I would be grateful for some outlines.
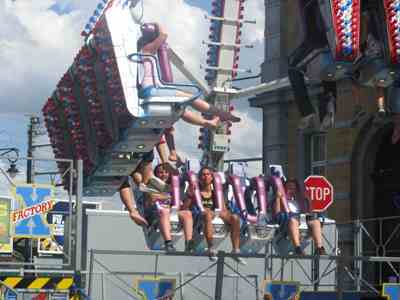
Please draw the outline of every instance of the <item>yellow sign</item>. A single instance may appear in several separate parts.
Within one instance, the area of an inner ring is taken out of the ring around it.
[[[13,249],[11,234],[10,214],[11,212],[11,198],[4,197],[0,197],[0,253],[12,253]]]

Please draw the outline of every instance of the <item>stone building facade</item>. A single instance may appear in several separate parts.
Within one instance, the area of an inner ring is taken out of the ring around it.
[[[299,122],[299,114],[289,87],[258,95],[250,100],[250,106],[263,109],[263,154],[264,166],[273,163],[278,163],[283,165],[288,176],[303,179],[311,174],[321,174],[327,177],[335,188],[335,202],[329,209],[328,215],[339,222],[348,222],[349,220],[387,216],[395,214],[397,210],[392,199],[400,188],[395,181],[396,176],[400,179],[400,174],[395,167],[400,163],[395,154],[400,149],[398,145],[391,145],[390,138],[392,127],[390,116],[377,117],[377,103],[378,92],[375,88],[357,86],[349,78],[337,82],[337,109],[334,127],[325,132],[313,131],[299,131],[297,127]],[[262,66],[263,83],[287,76],[288,57],[299,43],[302,34],[300,31],[298,9],[292,0],[265,0],[266,17],[265,30],[265,60]],[[311,97],[316,104],[322,91],[319,81],[313,82],[309,87]],[[310,68],[318,68],[317,60]]]

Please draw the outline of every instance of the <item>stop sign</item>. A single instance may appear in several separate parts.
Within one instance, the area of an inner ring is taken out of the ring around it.
[[[312,175],[307,177],[304,182],[306,190],[307,195],[311,200],[311,211],[315,212],[319,212],[324,211],[333,203],[333,187],[331,183],[323,176]]]

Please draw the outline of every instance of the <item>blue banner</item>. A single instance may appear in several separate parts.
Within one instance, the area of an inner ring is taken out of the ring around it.
[[[175,288],[175,284],[176,280],[174,279],[163,278],[161,279],[138,279],[137,282],[137,288],[145,294],[147,300],[153,300],[157,299],[171,295],[171,294]]]
[[[264,290],[265,294],[270,296],[271,300],[296,300],[299,292],[299,282],[287,282],[273,281],[269,281],[271,282],[266,282],[264,286]]]
[[[52,232],[48,224],[45,219],[46,213],[51,210],[54,204],[53,195],[53,186],[38,186],[33,184],[31,185],[26,184],[24,185],[19,185],[15,187],[14,192],[15,197],[19,204],[18,210],[12,213],[12,219],[15,224],[14,236],[19,237],[29,237],[33,238],[44,237],[50,237]]]
[[[400,284],[393,283],[386,283],[388,284],[383,284],[383,286],[382,295],[387,297],[388,300],[400,300]]]
[[[9,289],[7,289],[4,295],[4,299],[7,300],[17,300],[17,294],[11,290]]]
[[[302,291],[300,294],[300,300],[321,300],[319,299],[328,300],[338,300],[339,298],[338,292],[334,291],[324,292],[326,291]],[[377,296],[374,294],[369,293],[365,292],[357,292],[345,291],[347,292],[343,292],[341,300],[355,300],[370,299],[374,299],[379,296]],[[393,298],[396,300],[400,300],[400,298]]]

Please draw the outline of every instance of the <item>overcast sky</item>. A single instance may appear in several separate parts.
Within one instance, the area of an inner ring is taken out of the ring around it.
[[[25,156],[26,146],[27,114],[38,113],[60,78],[72,61],[83,42],[80,33],[99,1],[86,0],[0,0],[0,63],[1,67],[0,78],[0,147],[16,146],[20,148]],[[164,25],[169,34],[169,42],[193,72],[204,78],[204,70],[200,69],[200,65],[205,63],[207,48],[201,43],[208,38],[209,22],[203,17],[211,7],[211,0],[144,0],[144,17],[146,21],[156,21]],[[249,108],[247,99],[237,100],[238,113],[244,121],[233,126],[232,149],[227,157],[261,157],[261,110]],[[245,1],[245,18],[258,21],[256,25],[247,25],[243,27],[242,42],[255,45],[253,49],[244,49],[241,53],[240,68],[251,68],[254,76],[259,73],[259,67],[263,60],[264,14],[264,0]],[[200,158],[201,154],[197,149],[198,128],[180,122],[177,126],[177,146],[183,156]],[[174,74],[177,81],[182,80],[180,74]],[[246,85],[258,83],[253,81]]]

